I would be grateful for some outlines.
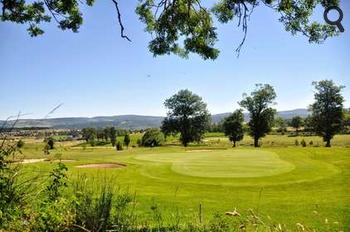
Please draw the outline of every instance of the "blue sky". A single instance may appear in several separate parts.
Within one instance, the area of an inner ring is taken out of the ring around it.
[[[248,38],[238,59],[234,51],[244,34],[232,24],[222,25],[218,24],[219,40],[217,46],[221,51],[220,57],[214,61],[204,61],[196,55],[191,55],[189,59],[183,59],[173,55],[154,58],[147,48],[148,42],[151,37],[143,31],[144,26],[137,18],[134,12],[136,1],[121,1],[120,5],[127,34],[134,41],[130,43],[120,38],[115,9],[111,1],[97,1],[94,7],[84,9],[84,24],[78,33],[60,31],[54,23],[46,24],[44,28],[46,32],[43,36],[36,38],[28,37],[25,26],[6,23],[0,23],[0,120],[19,112],[28,113],[24,118],[42,118],[59,103],[64,104],[52,117],[89,116],[130,114],[153,115],[165,115],[166,111],[163,105],[164,100],[181,89],[187,88],[204,98],[211,113],[219,113],[232,111],[238,107],[237,102],[241,99],[244,92],[250,92],[256,83],[268,83],[274,86],[278,96],[276,100],[278,110],[284,110],[307,107],[313,100],[313,88],[310,82],[323,79],[332,79],[337,83],[348,87],[343,91],[346,101],[345,106],[350,107],[350,45],[350,3],[343,0],[344,21],[345,32],[336,38],[332,38],[320,45],[309,44],[304,36],[291,36],[278,21],[278,15],[265,7],[257,7],[250,20]],[[316,17],[321,17],[323,12],[316,12]]]

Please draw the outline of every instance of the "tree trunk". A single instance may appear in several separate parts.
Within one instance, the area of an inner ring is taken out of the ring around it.
[[[259,147],[259,138],[258,137],[254,137],[254,147]]]
[[[233,147],[236,147],[236,141],[233,141]]]
[[[331,147],[330,139],[326,139],[326,147]]]

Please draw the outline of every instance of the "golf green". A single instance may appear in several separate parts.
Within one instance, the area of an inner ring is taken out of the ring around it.
[[[250,150],[244,149],[240,150],[212,151],[202,150],[204,151],[199,150],[195,152],[177,153],[155,154],[140,155],[136,159],[158,162],[163,162],[172,163],[171,167],[172,171],[183,175],[199,177],[224,178],[229,178],[260,177],[277,175],[291,171],[294,169],[294,165],[279,158],[279,157],[276,153],[268,151],[262,151],[254,149]]]

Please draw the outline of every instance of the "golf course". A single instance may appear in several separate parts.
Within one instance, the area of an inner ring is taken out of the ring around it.
[[[88,146],[75,142],[59,142],[48,157],[41,153],[42,142],[33,140],[27,142],[22,151],[23,158],[27,160],[34,159],[38,162],[23,164],[23,172],[27,178],[38,176],[45,178],[60,159],[68,168],[69,179],[73,180],[82,176],[87,177],[97,191],[98,187],[107,181],[116,191],[134,194],[136,203],[135,209],[145,218],[152,218],[152,207],[156,205],[162,214],[163,220],[170,220],[177,211],[183,220],[194,221],[200,220],[209,221],[216,214],[225,216],[226,212],[236,211],[243,215],[248,215],[251,209],[268,222],[280,224],[291,230],[297,229],[297,224],[323,231],[348,231],[350,214],[348,206],[350,202],[349,188],[350,166],[350,135],[338,135],[334,139],[332,148],[313,146],[301,147],[293,144],[296,139],[311,141],[315,144],[322,141],[317,137],[294,137],[269,135],[263,139],[263,146],[259,148],[252,147],[250,137],[245,138],[236,148],[232,148],[228,140],[223,136],[208,133],[203,143],[184,147],[171,141],[159,147],[149,148],[132,146],[120,152],[109,146]],[[133,145],[139,135],[131,135]]]

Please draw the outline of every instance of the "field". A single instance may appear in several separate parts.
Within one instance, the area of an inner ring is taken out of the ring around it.
[[[350,196],[349,192],[350,182],[350,135],[335,136],[332,149],[321,147],[322,143],[321,139],[316,137],[293,137],[268,135],[262,142],[262,148],[253,148],[251,139],[247,137],[237,148],[233,148],[221,134],[208,134],[203,144],[194,145],[184,148],[178,145],[172,137],[165,146],[154,148],[144,148],[132,147],[118,152],[110,146],[90,147],[74,142],[57,143],[49,158],[60,157],[69,169],[69,174],[72,179],[78,176],[85,175],[98,184],[107,181],[124,191],[135,193],[137,201],[137,210],[146,216],[151,216],[151,207],[156,203],[165,216],[181,211],[181,216],[189,220],[198,219],[199,205],[202,205],[202,216],[204,221],[209,220],[215,213],[224,214],[235,209],[243,215],[252,209],[267,220],[283,224],[293,229],[297,223],[315,227],[321,230],[350,231]],[[47,175],[55,162],[44,161],[22,165],[26,176]],[[40,159],[47,158],[42,153],[42,143],[28,139],[23,149],[23,159]],[[307,142],[307,147],[296,146],[294,141],[303,139]],[[132,139],[133,145],[139,135],[133,135]],[[94,166],[84,166],[92,163]]]

